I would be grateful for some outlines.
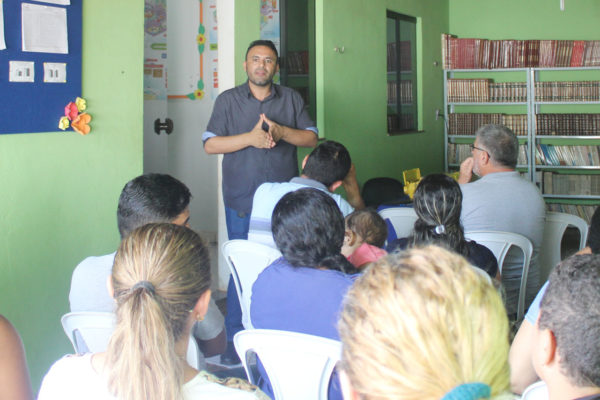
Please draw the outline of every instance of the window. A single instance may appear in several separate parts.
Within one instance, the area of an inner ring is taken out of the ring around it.
[[[418,131],[417,82],[416,53],[417,19],[387,10],[387,121],[388,133],[392,135]]]

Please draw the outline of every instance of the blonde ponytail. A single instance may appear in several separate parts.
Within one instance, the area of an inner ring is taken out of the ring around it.
[[[115,258],[112,276],[112,282],[117,303],[117,326],[107,349],[108,386],[111,393],[121,400],[181,399],[184,371],[184,361],[175,353],[175,343],[185,334],[189,313],[200,297],[210,286],[210,270],[207,251],[200,237],[189,229],[171,224],[150,224],[136,230],[122,242]]]

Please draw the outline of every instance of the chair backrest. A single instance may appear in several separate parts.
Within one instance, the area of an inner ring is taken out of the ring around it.
[[[376,178],[371,178],[364,183],[362,191],[362,197],[367,207],[377,208],[381,205],[392,205],[409,203],[410,199],[404,192],[403,185],[399,180],[387,177],[378,177]]]
[[[315,399],[327,400],[329,382],[334,369],[341,356],[341,342],[334,340],[295,332],[261,329],[239,331],[235,336],[234,343],[238,354],[243,364],[249,380],[256,385],[257,376],[249,366],[249,362],[252,358],[252,354],[256,354],[260,360],[269,378],[276,400]]]
[[[114,313],[102,312],[71,312],[62,316],[61,323],[66,334],[73,346],[76,353],[92,352],[93,353],[106,351],[111,336],[114,330],[116,321],[116,317]],[[204,365],[203,356],[201,356],[196,342],[190,335],[186,359],[191,366],[197,369],[203,369]]]
[[[521,400],[548,400],[549,396],[548,393],[548,389],[546,383],[542,381],[539,381],[531,385],[526,388],[521,397]]]
[[[412,207],[392,207],[390,208],[386,208],[379,211],[380,216],[385,220],[390,222],[396,234],[397,239],[409,236],[414,226],[414,224],[418,217]]]
[[[523,253],[523,265],[519,292],[517,312],[517,321],[520,321],[524,315],[525,298],[529,266],[533,250],[533,245],[529,239],[521,235],[516,233],[496,231],[471,231],[465,233],[465,238],[476,241],[478,243],[485,246],[493,253],[497,260],[500,272],[502,272],[504,261],[508,252],[513,246],[519,248]]]
[[[561,244],[563,236],[568,226],[572,226],[578,229],[580,234],[580,241],[578,250],[581,250],[586,245],[588,230],[588,226],[585,220],[573,214],[557,212],[547,212],[543,238],[539,257],[540,275],[540,282],[545,282],[553,268],[561,261]]]
[[[225,242],[222,246],[222,252],[233,277],[242,312],[242,320],[243,326],[247,329],[252,329],[250,314],[250,307],[252,292],[252,287],[258,276],[264,269],[274,261],[281,257],[281,253],[276,249],[262,244],[244,240],[237,239]]]

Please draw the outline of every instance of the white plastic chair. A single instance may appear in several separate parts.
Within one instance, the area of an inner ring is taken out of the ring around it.
[[[588,226],[585,220],[573,214],[557,212],[547,212],[543,239],[539,256],[540,276],[540,282],[545,282],[553,268],[561,261],[561,244],[563,236],[568,226],[573,226],[579,230],[580,236],[580,241],[578,251],[584,248],[587,240]]]
[[[76,353],[93,352],[91,353],[103,352],[107,350],[108,344],[115,327],[116,317],[114,313],[102,312],[71,312],[62,316],[61,321],[65,333],[71,342]],[[200,353],[196,342],[190,335],[186,358],[189,364],[196,369],[203,368],[203,357],[200,357]]]
[[[253,329],[250,316],[250,308],[252,292],[252,287],[258,276],[264,269],[274,261],[281,257],[281,253],[276,249],[262,244],[244,240],[237,239],[225,242],[222,246],[222,252],[233,277],[242,312],[242,324],[247,329]]]
[[[517,316],[517,321],[519,321],[524,317],[525,298],[527,283],[528,272],[533,250],[533,246],[530,240],[522,235],[516,233],[496,231],[473,231],[469,232],[465,232],[465,237],[469,240],[473,240],[489,249],[493,253],[497,260],[500,272],[501,274],[505,258],[510,248],[514,246],[520,248],[524,255],[522,272],[518,299]]]
[[[341,356],[341,342],[334,340],[311,335],[293,332],[263,329],[243,330],[235,335],[234,342],[238,354],[243,364],[249,380],[256,385],[257,379],[257,374],[252,373],[248,363],[254,353],[258,356],[269,378],[276,400],[327,399],[329,383],[334,369]]]
[[[409,236],[414,226],[415,222],[418,218],[413,208],[411,207],[392,207],[378,211],[379,214],[384,220],[389,219],[396,233],[396,238],[401,238]]]
[[[531,385],[526,388],[521,397],[521,400],[548,400],[549,398],[547,384],[543,381],[539,381]]]

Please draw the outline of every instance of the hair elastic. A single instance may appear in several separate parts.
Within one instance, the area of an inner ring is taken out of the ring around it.
[[[490,398],[491,394],[491,390],[490,386],[484,383],[478,382],[474,382],[470,383],[466,383],[459,385],[455,387],[444,395],[441,400],[469,400],[486,399]]]
[[[444,234],[446,232],[444,224],[440,224],[435,227],[434,230],[436,234]]]
[[[154,285],[150,282],[145,280],[142,280],[133,285],[131,289],[132,292],[138,289],[138,288],[142,288],[146,290],[153,295],[155,294],[155,289]]]

